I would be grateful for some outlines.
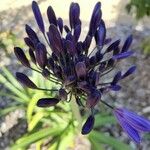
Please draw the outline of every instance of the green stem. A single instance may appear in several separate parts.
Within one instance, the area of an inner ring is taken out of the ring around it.
[[[79,107],[76,102],[74,95],[72,95],[72,98],[70,102],[71,107],[74,119],[76,119],[78,122],[78,127],[77,128],[79,132],[81,132],[82,124],[82,118],[80,112]]]

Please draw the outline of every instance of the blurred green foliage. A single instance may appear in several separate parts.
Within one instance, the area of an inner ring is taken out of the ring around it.
[[[126,6],[127,11],[130,13],[136,14],[136,18],[139,19],[143,18],[145,16],[150,16],[150,0],[130,0],[130,1]]]
[[[141,46],[141,48],[147,56],[148,55],[150,54],[150,36],[149,38],[145,38],[142,43]]]
[[[23,118],[27,121],[28,127],[28,132],[16,141],[11,145],[10,149],[15,150],[22,150],[27,149],[34,143],[36,147],[36,150],[41,150],[45,146],[49,150],[65,150],[68,148],[75,148],[75,140],[79,134],[77,131],[77,122],[73,116],[72,110],[69,103],[65,102],[60,102],[57,106],[48,108],[39,108],[35,105],[38,99],[44,97],[51,97],[55,96],[55,93],[51,93],[46,91],[40,91],[29,89],[23,88],[18,82],[9,70],[4,67],[2,69],[2,74],[0,74],[0,83],[4,85],[9,91],[4,92],[1,89],[0,96],[5,96],[9,97],[14,100],[9,106],[5,108],[0,110],[0,117],[1,117],[17,109],[23,109],[26,113],[25,118]],[[101,128],[108,124],[116,124],[116,121],[114,117],[108,113],[100,113],[96,114],[95,119],[96,120],[94,130],[88,136],[83,138],[88,138],[91,144],[93,150],[104,150],[104,144],[108,145],[115,150],[132,150],[129,146],[111,136],[105,134],[100,132]],[[35,72],[34,71],[30,77],[39,87],[46,88],[51,88],[57,86],[50,82],[45,82],[45,79],[41,78],[40,75]],[[83,114],[83,120],[86,119],[86,114]]]
[[[23,44],[23,42],[21,40],[19,41],[15,34],[10,30],[11,31],[6,31],[0,32],[0,49],[2,52],[3,50],[6,56],[10,56],[10,55],[13,51],[13,49],[14,45],[18,45],[22,46]]]

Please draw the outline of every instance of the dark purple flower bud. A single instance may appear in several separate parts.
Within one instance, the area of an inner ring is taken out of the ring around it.
[[[120,52],[120,47],[116,47],[114,51],[113,49],[113,56],[118,55]]]
[[[97,61],[96,57],[94,56],[92,56],[89,61],[89,62],[91,66],[95,65],[95,64]]]
[[[111,59],[109,59],[107,64],[107,68],[113,67],[115,63],[115,60]]]
[[[34,45],[34,44],[31,40],[30,38],[26,37],[25,36],[24,40],[27,46],[33,50],[34,51],[35,50]]]
[[[66,48],[70,55],[71,54],[73,57],[76,53],[76,49],[74,43],[68,40],[65,42],[65,44]]]
[[[116,58],[117,60],[126,58],[134,54],[134,52],[132,51],[126,51],[128,52],[121,53],[117,55],[114,55],[113,57],[114,61]]]
[[[62,18],[58,18],[57,22],[61,35],[63,31],[63,22]]]
[[[22,49],[18,47],[14,47],[14,52],[19,61],[26,67],[29,67],[30,69],[30,64],[27,58]]]
[[[99,47],[103,47],[105,41],[106,35],[106,29],[105,24],[103,20],[101,20],[101,22],[99,26],[98,30],[96,30],[95,37],[96,45],[101,46]]]
[[[121,71],[119,71],[119,73],[118,71],[114,77],[113,81],[112,81],[111,85],[116,85],[119,80],[120,80],[122,76]]]
[[[82,42],[77,42],[76,47],[78,55],[80,55],[83,51]]]
[[[66,36],[66,40],[70,40],[69,41],[75,42],[75,39],[71,32],[68,32]]]
[[[101,97],[101,93],[99,91],[95,90],[96,91],[93,91],[89,94],[87,98],[86,105],[88,108],[94,108],[96,104],[100,101]]]
[[[96,63],[100,62],[103,58],[103,53],[102,55],[100,51],[97,51],[96,54]]]
[[[47,14],[48,18],[50,24],[55,24],[53,25],[57,26],[57,21],[55,13],[52,7],[50,5],[47,10]]]
[[[88,84],[87,81],[82,81],[77,83],[79,89],[81,89],[85,92],[89,94],[90,94],[92,89],[91,85]]]
[[[36,58],[38,64],[41,68],[45,68],[45,67],[47,64],[47,53],[45,45],[41,43],[38,43],[36,47],[36,52],[35,50]]]
[[[79,5],[77,4],[79,3],[74,3],[72,2],[70,6],[69,16],[70,26],[71,28],[75,28],[79,23],[80,9]]]
[[[106,50],[106,53],[110,52],[114,50],[115,51],[119,45],[120,44],[120,40],[121,39],[117,40],[110,45]]]
[[[56,56],[54,52],[52,52],[52,58],[54,61],[58,61],[58,57]]]
[[[105,45],[109,44],[112,40],[111,38],[106,38],[108,39],[105,39],[104,43]]]
[[[93,11],[90,23],[89,30],[89,34],[90,36],[94,36],[95,33],[97,29],[100,24],[101,20],[101,14],[102,16],[101,9],[101,4],[99,1],[95,6]]]
[[[84,135],[88,134],[89,133],[90,133],[94,126],[95,119],[93,115],[90,115],[87,119],[82,128],[81,134],[82,133]]]
[[[37,106],[40,107],[48,107],[55,106],[59,101],[59,99],[55,98],[42,98],[37,101]]]
[[[68,26],[66,25],[64,25],[64,30],[65,28],[66,33],[71,32]]]
[[[68,79],[65,79],[64,85],[68,86],[69,85],[75,82],[76,81],[76,77],[73,75],[71,75],[66,78]]]
[[[99,71],[101,72],[105,71],[106,66],[107,67],[106,63],[107,64],[105,61],[101,63],[99,67]]]
[[[79,38],[81,33],[81,25],[77,25],[74,30],[74,33],[75,41],[78,41]]]
[[[34,15],[35,18],[40,30],[42,30],[40,31],[44,33],[45,31],[45,29],[42,17],[39,7],[37,3],[38,2],[33,1],[32,4],[32,8]]]
[[[122,48],[122,52],[121,50],[122,53],[127,51],[129,48],[131,44],[133,39],[132,36],[131,34],[130,37],[129,35],[125,42]]]
[[[49,70],[45,68],[45,69],[42,70],[42,73],[43,77],[47,78],[51,75],[50,74]]]
[[[52,58],[49,58],[47,63],[47,67],[51,70],[55,69],[54,68],[54,62]]]
[[[26,25],[25,28],[27,34],[30,39],[31,40],[35,43],[34,44],[38,43],[39,41],[38,37],[33,29],[28,25]]]
[[[66,91],[65,90],[61,88],[60,90],[59,88],[59,99],[62,100],[67,100],[67,95],[68,95]]]
[[[57,54],[61,53],[63,49],[62,46],[62,42],[60,34],[56,26],[52,24],[51,24],[49,28],[48,36],[51,47],[54,53]]]
[[[112,85],[108,87],[110,88],[108,89],[111,89],[113,91],[118,91],[122,88],[121,87],[120,85]]]
[[[36,60],[35,55],[32,49],[30,47],[29,50],[29,54],[31,61],[35,64],[36,64]]]
[[[92,37],[88,35],[87,35],[83,43],[83,49],[84,49],[86,54],[88,54],[88,50],[90,46],[92,39]]]
[[[37,89],[37,87],[25,74],[18,72],[16,72],[16,78],[22,85],[32,89]]]
[[[128,76],[134,72],[135,72],[136,68],[135,64],[134,66],[130,67],[122,76],[122,79]]]
[[[87,72],[87,70],[86,66],[84,62],[78,62],[75,66],[76,73],[78,78],[83,77],[85,77]]]

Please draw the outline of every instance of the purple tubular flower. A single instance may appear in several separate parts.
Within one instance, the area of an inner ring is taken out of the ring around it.
[[[59,99],[55,98],[42,98],[37,101],[37,106],[40,107],[48,107],[55,106],[59,101]]]
[[[96,104],[100,101],[101,97],[101,96],[100,92],[95,90],[96,91],[93,91],[89,94],[87,98],[86,105],[88,108],[94,108]]]
[[[113,81],[112,81],[111,85],[116,85],[119,80],[121,79],[122,75],[121,76],[121,71],[117,72],[117,73],[114,77]]]
[[[128,57],[134,54],[134,52],[130,51],[122,53],[121,53],[117,55],[114,55],[113,58],[115,60],[119,59],[117,60],[122,59],[123,59]]]
[[[78,3],[76,3],[72,2],[70,6],[69,16],[70,26],[71,28],[75,28],[79,23],[80,25],[80,18],[79,20],[80,12],[80,8]]]
[[[62,42],[60,34],[56,26],[52,24],[51,24],[49,28],[48,36],[51,47],[54,53],[58,54],[61,53],[63,48],[62,47]]]
[[[16,74],[16,78],[22,85],[32,89],[37,89],[37,87],[25,74],[18,72]]]
[[[87,71],[86,66],[84,62],[78,62],[75,66],[76,73],[78,78],[85,77],[86,75],[86,71],[87,73],[86,69]]]
[[[102,16],[101,9],[101,4],[99,1],[95,6],[92,14],[89,28],[89,34],[90,36],[94,36],[95,33],[97,29],[101,22],[101,14]]]
[[[122,76],[122,79],[130,75],[135,72],[136,68],[136,66],[134,65],[128,69]]]
[[[38,64],[41,68],[45,68],[45,67],[47,64],[47,53],[45,45],[41,43],[38,43],[36,47],[36,52],[35,50],[36,55],[36,59]]]
[[[95,119],[93,115],[90,115],[87,119],[82,128],[82,129],[81,133],[84,135],[88,134],[93,128],[94,126]]]
[[[34,44],[31,40],[30,38],[26,37],[24,39],[25,43],[28,47],[34,51],[35,50],[34,45]]]
[[[29,53],[31,61],[35,64],[36,64],[36,60],[35,55],[32,49],[30,47],[29,49]]]
[[[100,24],[97,31],[96,30],[95,37],[96,45],[102,47],[104,44],[106,36],[106,29],[105,24],[103,20],[101,20]]]
[[[122,127],[124,130],[133,141],[137,143],[140,143],[141,139],[140,135],[138,135],[142,132],[150,132],[150,121],[141,116],[139,116],[139,115],[124,108],[117,108],[114,110],[114,114],[119,123]]]
[[[26,67],[29,67],[30,69],[30,64],[27,58],[26,57],[26,56],[21,48],[17,47],[15,47],[14,50],[14,52],[19,61]]]
[[[122,52],[121,50],[122,53],[127,51],[129,48],[131,44],[133,39],[131,34],[126,40],[122,48]]]
[[[38,37],[34,30],[28,25],[26,25],[25,28],[27,34],[31,41],[33,41],[33,44],[37,44],[39,41]]]
[[[39,7],[36,1],[33,1],[32,4],[32,8],[34,15],[35,18],[40,30],[41,30],[42,33],[46,32],[45,31],[45,29],[42,17]]]
[[[61,35],[63,31],[63,22],[62,18],[58,18],[57,22]]]
[[[74,36],[76,41],[78,41],[79,38],[81,33],[81,25],[80,24],[76,26],[74,30]]]
[[[50,5],[47,10],[47,14],[48,18],[50,24],[55,24],[53,25],[57,26],[57,21],[55,13],[52,7]]]
[[[75,55],[76,53],[76,49],[74,43],[68,40],[66,40],[65,43],[66,48],[68,53],[72,55]]]
[[[106,50],[107,53],[112,51],[116,49],[119,45],[120,44],[120,40],[117,40],[111,44]]]

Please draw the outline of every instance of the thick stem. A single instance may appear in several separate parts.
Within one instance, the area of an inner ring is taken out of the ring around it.
[[[78,122],[78,127],[77,128],[79,132],[81,132],[82,124],[82,118],[80,112],[79,107],[76,102],[74,95],[72,95],[72,98],[70,102],[71,107],[73,114],[74,120],[75,118]]]

